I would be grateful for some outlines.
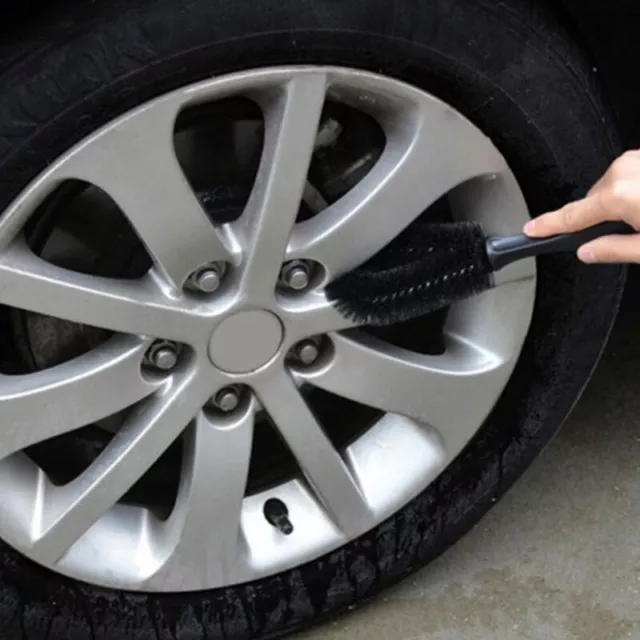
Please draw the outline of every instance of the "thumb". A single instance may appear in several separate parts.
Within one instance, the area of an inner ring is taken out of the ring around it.
[[[589,263],[640,263],[640,234],[635,234],[631,235],[615,235],[605,236],[584,245],[578,250],[578,258],[584,262]]]

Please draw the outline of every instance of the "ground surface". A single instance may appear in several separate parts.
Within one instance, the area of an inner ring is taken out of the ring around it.
[[[420,573],[376,601],[332,623],[300,636],[300,640],[530,640],[640,640],[640,276],[634,272],[619,322],[602,364],[569,422],[518,484],[466,538]]]

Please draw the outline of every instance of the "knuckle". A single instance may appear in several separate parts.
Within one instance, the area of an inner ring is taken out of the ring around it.
[[[629,160],[626,153],[619,157],[612,163],[610,168],[610,172],[614,177],[622,172],[626,167]]]
[[[609,173],[613,182],[620,180],[627,176],[632,168],[637,166],[638,159],[629,152],[626,152],[612,163]]]
[[[640,157],[640,150],[636,149],[631,149],[624,152],[621,157],[625,159],[626,162],[630,162],[635,165]]]
[[[627,150],[614,162],[614,166],[616,163],[623,167],[628,167],[630,163],[634,164],[637,159],[637,152],[631,150]]]
[[[630,175],[637,175],[640,171],[640,151],[634,150],[630,151],[627,151],[614,161],[611,166],[609,173],[614,181],[620,179],[628,179]]]
[[[628,211],[634,204],[638,205],[638,197],[637,188],[633,183],[626,180],[619,180],[614,182],[608,191],[605,203],[606,208],[616,215],[622,215]]]

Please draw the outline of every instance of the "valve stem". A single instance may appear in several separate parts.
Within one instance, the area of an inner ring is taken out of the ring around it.
[[[289,519],[289,513],[286,504],[277,498],[271,498],[265,502],[263,511],[266,519],[269,523],[280,531],[283,535],[290,535],[294,529],[293,525]]]

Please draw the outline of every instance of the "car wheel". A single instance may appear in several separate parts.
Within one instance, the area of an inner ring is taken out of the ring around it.
[[[323,293],[327,282],[370,257],[417,219],[481,221],[488,233],[517,233],[528,218],[579,194],[599,176],[617,150],[612,126],[587,61],[551,16],[522,7],[477,0],[377,3],[363,1],[262,4],[234,0],[65,3],[17,27],[3,44],[10,62],[0,75],[0,321],[2,325],[0,562],[0,624],[4,638],[244,638],[280,635],[356,604],[431,560],[476,522],[530,463],[567,415],[597,362],[615,316],[625,273],[616,266],[584,267],[572,256],[547,257],[505,269],[490,292],[426,318],[381,330],[353,326],[333,309]]]

